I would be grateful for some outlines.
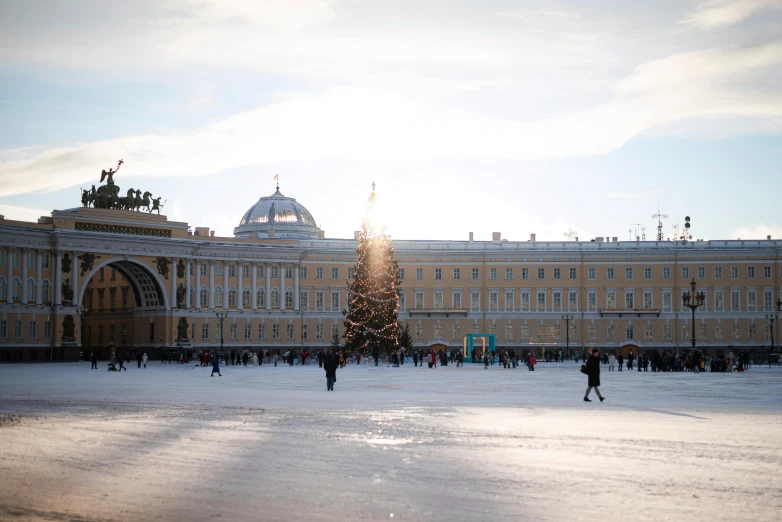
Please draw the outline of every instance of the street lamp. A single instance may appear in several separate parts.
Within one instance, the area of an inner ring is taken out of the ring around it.
[[[219,320],[220,330],[220,357],[223,353],[223,344],[224,340],[223,335],[223,323],[224,319],[228,316],[228,312],[222,311],[224,312],[216,312],[216,316]]]
[[[85,344],[84,341],[85,340],[84,327],[85,316],[88,311],[86,307],[79,306],[76,311],[78,316],[80,317],[80,340],[82,355],[82,361],[84,357]]]
[[[693,351],[696,345],[695,328],[695,310],[704,304],[705,298],[703,292],[697,294],[695,278],[693,278],[690,284],[692,293],[688,292],[683,293],[682,297],[684,305],[692,310],[692,333],[691,340]]]
[[[569,322],[575,318],[571,315],[567,314],[563,314],[561,317],[566,323],[566,346],[565,357],[569,357]]]
[[[771,353],[774,353],[775,344],[774,337],[774,322],[779,316],[778,312],[773,312],[775,313],[766,314],[766,319],[770,322],[771,345]],[[776,303],[778,311],[782,311],[782,297]]]

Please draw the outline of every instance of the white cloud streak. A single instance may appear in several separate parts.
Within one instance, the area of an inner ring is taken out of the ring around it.
[[[709,0],[700,3],[694,12],[690,13],[681,23],[705,30],[722,28],[737,24],[768,9],[782,9],[782,0]]]

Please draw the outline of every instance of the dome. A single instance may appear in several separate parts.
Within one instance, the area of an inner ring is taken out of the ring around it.
[[[280,191],[278,185],[275,193],[270,196],[262,197],[245,213],[238,226],[234,230],[235,237],[240,238],[256,237],[263,238],[271,237],[284,238],[318,238],[320,231],[314,219],[308,210],[293,198],[285,197]]]

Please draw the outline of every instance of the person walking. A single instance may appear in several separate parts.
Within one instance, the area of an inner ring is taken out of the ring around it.
[[[623,371],[623,367],[624,361],[621,352],[617,355],[617,368],[619,372],[622,372]]]
[[[535,366],[536,362],[536,358],[533,352],[530,353],[529,364],[529,371],[534,371]]]
[[[593,387],[597,395],[601,402],[603,402],[604,398],[600,393],[599,389],[600,381],[600,363],[598,350],[595,348],[586,363],[586,373],[588,377],[588,387],[585,394],[584,399],[585,402],[592,402],[588,397]]]
[[[141,368],[141,363],[142,359],[141,352],[138,352],[138,350],[136,355],[137,363],[137,367],[140,368]]]
[[[327,391],[333,391],[336,380],[336,372],[338,364],[335,355],[330,352],[324,355],[323,367],[326,373],[327,383]]]
[[[213,377],[214,373],[217,372],[219,377],[221,374],[219,366],[219,358],[215,353],[215,355],[212,359],[212,371],[210,377]]]
[[[609,371],[614,371],[614,367],[616,362],[616,358],[614,354],[613,353],[609,355]]]
[[[97,369],[97,364],[98,358],[96,352],[92,352],[91,357],[91,361],[92,365],[91,369]]]
[[[148,357],[146,353],[144,353],[141,359],[142,361],[143,367],[146,368],[146,364],[148,360]]]

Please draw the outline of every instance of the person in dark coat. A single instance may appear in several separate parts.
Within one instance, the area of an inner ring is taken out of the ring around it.
[[[91,362],[92,364],[91,369],[97,369],[97,364],[98,358],[96,353],[94,352],[92,352],[91,357]]]
[[[140,350],[139,352],[138,350],[136,355],[138,368],[141,368],[141,362],[142,358]]]
[[[593,349],[591,356],[588,359],[586,363],[586,369],[588,377],[588,387],[584,399],[585,402],[592,402],[588,397],[593,387],[601,402],[605,399],[599,392],[600,379],[600,363],[598,349]]]
[[[219,365],[219,357],[215,354],[212,359],[212,372],[210,376],[214,376],[213,375],[216,371],[220,377],[221,375]]]
[[[323,367],[324,367],[326,373],[327,383],[327,391],[333,391],[336,380],[337,360],[333,353],[330,352],[324,355]]]

